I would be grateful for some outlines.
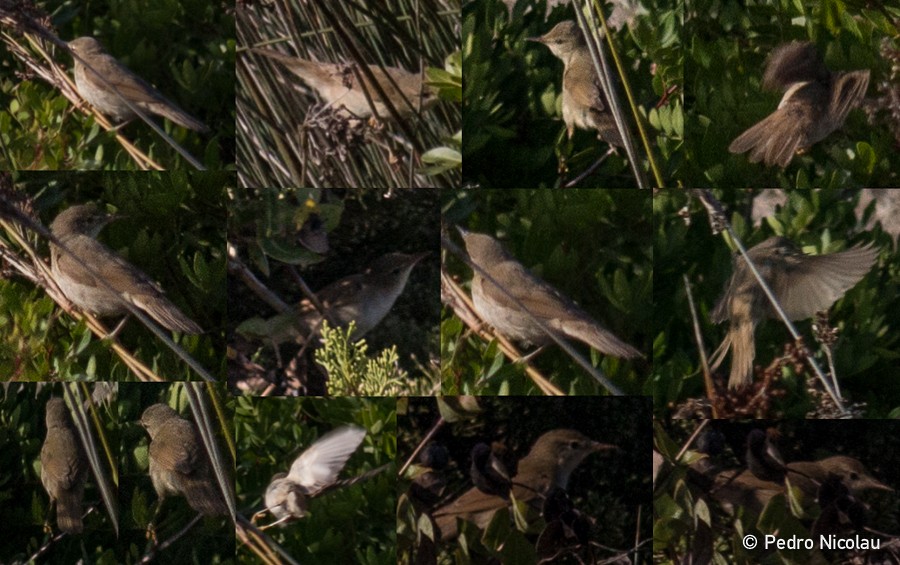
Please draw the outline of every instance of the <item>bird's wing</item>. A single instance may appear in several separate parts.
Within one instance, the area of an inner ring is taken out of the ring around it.
[[[308,448],[292,463],[288,478],[306,488],[307,492],[314,493],[336,481],[337,477],[349,458],[356,450],[363,440],[366,434],[366,429],[353,426],[345,426],[332,431],[322,436]]]
[[[807,104],[799,101],[788,101],[771,114],[741,134],[730,145],[728,150],[732,153],[750,152],[749,158],[751,162],[763,161],[767,166],[777,165],[783,168],[787,166],[797,151],[808,145],[807,131],[814,118],[814,109]]]
[[[496,280],[502,280],[513,281],[513,285],[505,289],[509,294],[526,304],[533,315],[539,318],[549,318],[558,317],[561,308],[566,310],[573,316],[581,315],[586,316],[580,308],[554,288],[533,274],[515,260],[507,260],[494,266],[488,273]],[[482,278],[483,290],[487,296],[502,303],[508,302],[509,298],[496,285]]]
[[[791,320],[799,320],[811,317],[817,312],[826,310],[848,290],[858,283],[871,268],[879,252],[871,246],[857,247],[841,252],[815,256],[802,256],[799,261],[785,263],[784,269],[773,269],[772,288],[783,289],[779,297],[782,306]],[[776,315],[770,309],[769,316]]]
[[[443,516],[464,516],[501,508],[508,504],[508,501],[499,496],[488,494],[476,488],[471,488],[449,504],[435,511],[433,515],[436,518]]]
[[[574,102],[573,106],[588,108],[597,128],[600,138],[616,145],[622,146],[623,144],[606,96],[598,76],[593,74],[592,88],[576,88],[568,89],[566,95]],[[591,61],[586,63],[592,65]]]
[[[772,52],[767,61],[762,83],[764,89],[774,91],[786,91],[794,84],[800,82],[827,80],[830,73],[816,47],[811,42],[792,42],[779,46]]]
[[[44,474],[62,489],[69,490],[80,480],[84,465],[80,452],[80,448],[74,433],[70,430],[57,430],[57,432],[51,435],[44,444],[41,453],[42,474]],[[73,443],[76,449],[70,448]]]
[[[350,299],[356,297],[362,289],[361,276],[357,275],[353,275],[339,280],[328,285],[316,293],[317,297],[326,308],[334,308],[342,306]]]
[[[161,426],[155,437],[150,443],[150,458],[164,469],[186,475],[194,473],[203,463],[202,454],[206,452],[199,444],[196,431],[192,423],[179,417],[170,419]]]
[[[87,264],[97,272],[114,291],[121,293],[130,292],[130,294],[162,294],[162,289],[146,275],[123,258],[98,241],[86,236],[82,236],[64,242],[71,254],[59,249],[58,257],[59,269],[81,285],[98,286],[97,280],[82,264]]]
[[[138,105],[150,103],[166,103],[171,104],[171,102],[149,84],[143,80],[113,57],[108,54],[104,54],[91,61],[92,66],[109,82],[118,89],[121,94],[134,103]],[[99,82],[95,75],[90,77]],[[86,73],[90,74],[90,70],[85,69]]]
[[[830,104],[830,114],[835,123],[842,124],[850,110],[857,106],[865,94],[868,85],[870,72],[866,70],[843,73],[838,73],[834,82]]]

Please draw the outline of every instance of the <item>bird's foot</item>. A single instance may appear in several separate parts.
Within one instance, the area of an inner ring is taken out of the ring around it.
[[[546,350],[547,345],[542,345],[536,350],[521,357],[517,362],[525,364],[529,362],[535,358],[541,353]]]
[[[104,337],[104,340],[113,341],[118,335],[124,327],[128,319],[127,314],[116,326],[115,328]]]

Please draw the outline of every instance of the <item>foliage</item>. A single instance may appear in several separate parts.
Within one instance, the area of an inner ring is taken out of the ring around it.
[[[52,538],[42,530],[47,519],[57,534],[55,514],[49,514],[49,499],[40,481],[40,453],[46,433],[45,420],[45,405],[51,396],[62,397],[60,386],[43,383],[15,383],[6,386],[0,401],[0,450],[4,455],[0,460],[0,520],[4,527],[5,542],[0,550],[0,561],[5,563],[24,562]],[[112,563],[119,562],[114,555],[116,544],[115,532],[101,503],[95,482],[89,477],[85,492],[85,503],[96,505],[96,511],[84,518],[85,532],[82,536],[66,536],[49,544],[49,551],[44,557],[59,562],[73,562],[87,555],[96,563]],[[120,424],[113,406],[97,401],[94,405],[99,422],[112,445],[101,446],[98,455],[107,472],[117,449]],[[97,430],[92,427],[92,432],[97,438]]]
[[[363,427],[369,432],[357,452],[351,458],[339,478],[350,478],[394,461],[396,456],[396,402],[393,398],[375,399],[345,398],[323,399],[299,398],[262,398],[240,397],[236,400],[235,430],[238,458],[236,470],[236,492],[239,510],[248,518],[263,506],[262,497],[273,474],[287,471],[295,458],[318,438],[337,427],[352,424]],[[310,515],[300,520],[265,531],[300,563],[366,563],[370,565],[396,563],[395,494],[395,469],[391,467],[387,471],[361,483],[329,492],[310,501]],[[241,562],[257,562],[245,549],[239,549],[238,558]],[[261,524],[272,522],[270,515]]]
[[[727,0],[697,0],[690,2],[684,32],[692,40],[685,50],[686,100],[688,128],[682,179],[685,186],[708,187],[886,187],[897,186],[900,161],[897,151],[896,118],[867,118],[861,110],[851,112],[843,128],[812,147],[806,155],[796,156],[786,170],[749,163],[746,155],[731,155],[726,148],[739,134],[775,110],[782,94],[762,91],[761,84],[766,57],[780,44],[792,41],[812,41],[819,47],[829,68],[836,70],[871,69],[869,92],[877,92],[891,71],[892,62],[881,53],[884,41],[897,47],[899,12],[896,6],[856,2],[800,0],[796,1],[772,0],[750,3],[745,7]]]
[[[180,2],[164,0],[150,6],[140,0],[104,1],[75,5],[57,0],[42,6],[52,13],[55,33],[64,41],[87,35],[96,37],[112,55],[174,102],[209,126],[214,133],[206,136],[168,125],[168,133],[208,169],[227,169],[234,160],[234,40],[235,32],[233,10],[224,10],[216,3]],[[33,77],[20,61],[18,68],[6,67],[0,74],[0,96],[9,100],[0,109],[0,168],[8,170],[67,169],[137,170],[138,166],[116,140],[115,134],[103,131],[88,113],[76,110],[68,100],[51,86]],[[138,120],[120,131],[147,155],[168,169],[181,169],[191,166],[150,128]],[[72,68],[72,56],[58,47],[51,51],[54,61],[65,69]],[[3,43],[4,60],[11,60],[10,43]],[[19,36],[6,40],[26,43]]]
[[[329,376],[329,396],[423,396],[431,392],[431,387],[421,381],[413,381],[406,372],[399,368],[396,346],[382,351],[375,357],[366,357],[368,347],[364,339],[354,342],[350,337],[355,328],[355,323],[351,323],[346,329],[328,327],[328,323],[324,320],[321,331],[323,345],[315,353],[316,361],[325,368]]]
[[[108,206],[129,219],[113,221],[98,238],[161,284],[169,299],[207,331],[201,336],[183,336],[179,344],[213,375],[221,375],[223,365],[221,335],[225,312],[225,268],[223,231],[224,213],[223,194],[233,179],[230,173],[148,173],[140,177],[110,173],[87,173],[76,176],[58,173],[19,173],[11,176],[16,190],[25,198],[46,227],[58,213],[70,205],[92,201]],[[0,280],[0,311],[13,331],[0,334],[0,373],[22,380],[44,380],[50,378],[65,380],[128,380],[134,378],[111,349],[109,343],[94,337],[83,323],[78,323],[55,308],[52,300],[31,284],[15,278]],[[194,379],[192,371],[136,320],[130,320],[116,338],[136,357],[168,379]],[[40,256],[48,257],[47,242],[27,231]],[[11,246],[10,233],[6,233],[3,240]],[[118,319],[107,325],[110,332]]]
[[[273,44],[287,40],[287,45],[276,47],[282,52],[309,60],[400,67],[412,72],[421,72],[436,85],[440,103],[433,109],[398,121],[384,120],[377,124],[355,119],[343,119],[323,106],[317,95],[292,74],[277,65],[260,64],[259,57],[243,50],[237,64],[238,84],[237,95],[239,139],[238,155],[242,186],[381,187],[447,187],[459,185],[459,161],[453,156],[455,132],[459,129],[461,75],[458,60],[458,3],[451,0],[400,0],[389,4],[379,0],[356,2],[311,3],[294,0],[277,9],[272,4],[246,3],[240,11],[239,44],[245,48],[262,47],[277,49]],[[427,163],[422,155],[431,150]]]
[[[468,1],[463,8],[463,54],[465,111],[463,116],[465,185],[487,188],[556,187],[583,172],[605,152],[608,147],[588,131],[578,131],[571,141],[566,140],[560,110],[562,63],[543,46],[525,40],[544,34],[560,21],[575,18],[572,7],[555,7],[545,21],[542,1],[528,9],[529,2],[519,1],[510,12],[499,0]],[[638,14],[625,30],[613,31],[614,42],[643,121],[649,117],[648,142],[660,165],[663,185],[675,185],[674,176],[680,167],[678,154],[683,140],[682,104],[680,98],[682,58],[679,29],[682,8],[669,0],[643,2],[646,11]],[[613,156],[578,186],[601,187],[635,186],[635,181],[620,148],[620,156]],[[619,98],[641,156],[646,151],[633,122],[633,113],[621,87]],[[647,170],[646,159],[641,159],[641,168]],[[609,45],[604,40],[603,45],[609,55]],[[560,172],[568,167],[568,178]]]
[[[363,272],[373,260],[386,253],[400,251],[411,253],[437,248],[439,192],[425,189],[385,195],[375,191],[325,191],[321,189],[237,190],[230,208],[229,240],[238,252],[238,257],[266,287],[287,304],[297,303],[304,296],[289,265],[303,266],[300,275],[314,292],[344,277]],[[417,387],[429,387],[433,371],[424,368],[435,355],[439,338],[437,293],[439,269],[437,257],[425,257],[412,271],[407,286],[386,318],[365,336],[370,347],[377,351],[386,350],[396,345],[399,352],[399,370],[412,375]],[[229,289],[229,341],[261,365],[274,369],[278,361],[267,340],[244,345],[235,333],[240,323],[252,318],[269,317],[278,313],[238,277],[232,277]],[[327,233],[329,249],[322,253],[313,253],[299,244],[296,223],[310,212],[318,214]],[[285,358],[290,347],[286,344],[281,347]],[[247,377],[242,371],[238,378]]]
[[[830,320],[841,332],[835,349],[836,372],[845,399],[866,404],[866,417],[885,417],[895,414],[900,404],[900,388],[893,377],[900,335],[890,322],[900,314],[896,278],[898,263],[893,240],[876,225],[870,232],[860,233],[859,222],[854,214],[855,198],[840,191],[790,191],[785,205],[756,227],[747,216],[756,191],[718,190],[714,192],[730,212],[729,220],[747,248],[773,235],[783,235],[803,247],[806,253],[832,252],[871,241],[882,251],[874,269],[829,310]],[[656,414],[663,416],[688,399],[704,396],[703,381],[683,276],[688,277],[700,320],[701,333],[707,352],[714,350],[725,330],[709,323],[709,315],[731,272],[731,250],[711,230],[699,203],[692,204],[690,226],[678,213],[689,202],[686,193],[667,190],[654,198],[654,319],[654,364],[652,386]],[[813,407],[805,385],[808,368],[804,365],[801,373],[786,369],[777,386],[785,395],[772,398],[771,414],[757,415],[803,418]],[[761,323],[756,330],[756,363],[764,366],[782,351],[789,335],[779,322],[771,320]],[[806,345],[816,352],[821,348],[810,337],[810,321],[798,321],[798,328],[806,338]]]
[[[663,457],[665,464],[654,482],[654,551],[659,558],[674,563],[688,560],[718,563],[849,563],[846,552],[791,550],[748,551],[742,544],[742,536],[772,534],[783,540],[791,536],[818,541],[810,532],[813,521],[820,509],[811,503],[811,508],[800,508],[787,503],[785,495],[774,497],[758,516],[746,508],[734,515],[728,514],[710,494],[711,489],[698,478],[697,469],[709,468],[721,470],[744,467],[743,455],[749,430],[777,426],[779,437],[778,445],[785,462],[814,461],[837,453],[859,459],[875,478],[891,484],[891,471],[899,464],[896,425],[891,421],[856,420],[852,421],[814,420],[731,422],[710,422],[709,427],[724,438],[724,453],[709,456],[699,450],[697,441],[685,446],[686,439],[697,427],[696,421],[683,420],[665,425],[657,423],[654,430],[654,447]],[[897,498],[887,493],[871,491],[863,495],[868,508],[869,531],[892,532],[897,530]],[[865,538],[871,533],[860,533]]]
[[[444,217],[449,224],[459,224],[472,231],[501,236],[509,252],[539,276],[579,304],[615,335],[643,351],[647,351],[647,338],[642,329],[648,327],[653,314],[652,293],[653,267],[648,225],[644,222],[649,216],[650,194],[625,189],[593,190],[586,189],[557,192],[537,190],[483,190],[447,194]],[[485,343],[475,335],[467,334],[463,324],[446,310],[442,323],[441,350],[444,394],[516,395],[541,393],[525,375],[522,366],[505,360],[494,343]],[[533,361],[546,377],[568,394],[603,394],[603,388],[556,347],[551,347]],[[628,362],[608,356],[590,358],[613,383],[630,394],[639,394],[644,387],[641,362]],[[469,269],[456,262],[448,261],[451,271],[469,278]],[[588,349],[576,341],[576,348],[583,353]]]
[[[187,503],[183,496],[173,495],[165,498],[165,503],[158,509],[158,497],[149,475],[149,450],[150,438],[139,422],[144,410],[155,403],[165,403],[174,408],[181,417],[197,424],[189,406],[183,384],[139,383],[120,383],[116,409],[120,421],[129,423],[121,430],[121,448],[117,455],[119,470],[120,536],[117,547],[127,555],[119,562],[135,562],[154,549],[147,537],[147,525],[153,520],[160,544],[177,535],[198,514]],[[234,559],[234,526],[229,517],[205,517],[187,535],[179,538],[161,554],[173,562],[226,562]],[[233,441],[230,437],[235,400],[226,394],[223,385],[206,385],[202,396],[209,412],[218,454],[226,463],[227,480],[233,479]]]
[[[437,471],[445,481],[442,499],[428,507],[422,508],[410,491],[413,469],[400,478],[400,501],[397,519],[399,557],[401,563],[414,563],[429,553],[428,515],[472,486],[468,476],[471,449],[478,442],[500,442],[518,459],[525,455],[536,438],[546,431],[558,428],[576,429],[596,441],[616,444],[620,450],[589,456],[571,476],[568,491],[576,508],[596,521],[591,531],[591,540],[604,546],[592,550],[598,562],[616,552],[631,549],[638,543],[645,544],[652,536],[648,511],[650,487],[646,471],[649,465],[650,436],[649,404],[647,399],[638,397],[572,398],[521,398],[479,398],[480,412],[469,412],[466,418],[442,427],[428,442],[446,447],[450,464]],[[485,562],[491,556],[506,556],[504,562],[534,563],[534,529],[540,530],[538,523],[526,534],[495,516],[494,532],[481,532],[475,527],[466,527],[458,540],[437,545],[440,562]],[[401,461],[409,458],[438,420],[437,400],[432,398],[411,398],[398,404],[400,422],[399,451]],[[642,555],[648,556],[646,545],[642,545]],[[499,531],[506,532],[506,536],[496,536]]]

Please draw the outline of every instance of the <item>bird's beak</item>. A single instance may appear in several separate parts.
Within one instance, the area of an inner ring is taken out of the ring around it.
[[[424,252],[422,252],[415,254],[414,254],[410,257],[410,261],[413,266],[426,257],[431,253],[427,251]]]
[[[596,442],[592,442],[592,448],[593,452],[617,450],[619,449],[617,445],[607,444]]]
[[[871,477],[867,477],[860,486],[863,489],[872,489],[888,491],[893,492],[895,489]]]

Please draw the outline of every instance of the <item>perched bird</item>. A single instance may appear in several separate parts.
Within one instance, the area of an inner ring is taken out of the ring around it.
[[[747,438],[746,461],[748,469],[758,479],[780,483],[784,482],[787,472],[787,468],[774,440],[777,433],[776,429],[771,428],[766,431],[755,429],[751,430]]]
[[[568,135],[571,139],[575,128],[587,130],[596,130],[598,138],[612,145],[623,146],[623,142],[610,109],[583,35],[576,22],[569,20],[559,23],[543,36],[527,39],[546,45],[554,55],[563,61],[564,67],[562,86],[562,112]]]
[[[424,511],[434,505],[442,498],[447,487],[447,481],[443,472],[449,463],[449,452],[441,443],[429,442],[420,452],[418,458],[418,464],[411,467],[408,476],[412,478],[408,492],[411,501],[419,511]]]
[[[353,337],[359,339],[380,323],[390,310],[405,287],[412,269],[428,252],[415,254],[389,253],[378,258],[364,272],[346,277],[328,285],[317,292],[316,296],[334,321],[344,328],[353,320],[356,324]],[[318,329],[323,320],[322,315],[307,298],[298,303],[295,313],[278,315],[264,321],[256,319],[243,323],[237,330],[243,334],[269,340],[275,345],[294,340],[304,341]]]
[[[56,502],[57,524],[61,531],[70,534],[81,533],[83,529],[82,514],[82,503],[87,471],[87,461],[65,403],[62,398],[51,398],[46,405],[46,418],[47,434],[40,453],[41,467],[41,481],[51,500],[51,505]]]
[[[791,487],[798,488],[807,507],[817,499],[821,487],[831,475],[838,477],[853,496],[858,497],[869,490],[892,491],[893,489],[874,478],[860,461],[848,456],[831,456],[818,461],[804,461],[788,463],[786,469]],[[726,512],[734,513],[740,508],[744,508],[758,515],[774,495],[786,493],[785,484],[758,479],[748,470],[741,471],[730,470],[720,472],[714,476],[710,494],[723,508]]]
[[[871,246],[855,247],[841,252],[814,256],[803,254],[795,244],[783,237],[772,237],[748,250],[749,256],[791,320],[799,320],[811,317],[817,312],[827,309],[863,278],[873,265],[879,251]],[[755,354],[754,333],[756,325],[765,318],[776,318],[777,314],[741,255],[735,254],[733,260],[733,272],[722,295],[711,314],[711,320],[715,323],[729,322],[729,330],[724,340],[711,357],[711,370],[718,368],[728,351],[733,352],[729,388],[741,389],[750,384]]]
[[[826,479],[818,489],[817,498],[821,511],[811,528],[811,532],[814,537],[825,535],[836,535],[848,531],[862,530],[866,525],[868,518],[868,508],[866,504],[851,494],[850,490],[839,475],[830,472]]]
[[[95,239],[103,227],[116,217],[100,211],[94,203],[69,207],[56,217],[50,227],[52,233],[66,250],[51,241],[51,269],[57,284],[68,299],[82,309],[100,316],[115,316],[129,313],[124,304],[128,303],[141,310],[167,329],[190,334],[200,334],[203,330],[166,298],[161,288],[146,275]]]
[[[507,293],[519,301],[531,314],[550,329],[564,336],[582,341],[604,354],[626,358],[643,357],[639,351],[622,341],[595,321],[585,311],[548,284],[530,272],[509,254],[498,241],[488,235],[460,230],[470,259],[495,280],[497,284],[488,281],[478,271],[474,272],[471,287],[474,306],[481,318],[505,336],[518,341],[539,346],[554,342],[551,337],[525,314],[520,306],[512,302]],[[500,290],[497,285],[502,286],[506,293]]]
[[[571,474],[589,454],[617,448],[612,445],[599,443],[591,440],[578,431],[566,429],[556,429],[544,433],[535,442],[528,454],[519,461],[516,474],[512,478],[512,493],[516,500],[527,502],[536,510],[540,510],[548,493],[555,488],[566,489]],[[458,536],[457,519],[467,520],[484,529],[499,509],[507,507],[510,503],[508,498],[486,493],[477,487],[473,487],[448,504],[434,511],[432,515],[440,531],[440,539],[447,542]]]
[[[787,466],[792,484],[801,488],[804,492],[815,493],[820,486],[832,475],[838,476],[852,494],[858,496],[865,491],[872,490],[893,491],[894,489],[875,479],[860,461],[849,456],[837,455],[825,458],[818,461],[804,461],[789,463]]]
[[[387,108],[383,99],[367,76],[352,65],[317,62],[290,56],[269,49],[251,48],[250,52],[275,60],[300,78],[318,93],[328,106],[336,110],[343,109],[355,118],[366,119],[372,117],[374,109],[380,119],[391,119],[392,115]],[[423,81],[420,73],[412,73],[400,67],[380,67],[376,65],[367,66],[395,110],[402,116],[408,118],[420,109],[426,110],[437,103],[436,93]],[[372,99],[371,105],[366,96],[366,92]]]
[[[339,475],[350,457],[357,449],[365,437],[366,430],[353,426],[344,426],[331,431],[322,436],[294,460],[288,473],[279,473],[274,475],[266,490],[264,498],[266,509],[278,519],[267,527],[303,517],[306,513],[308,500],[336,488],[354,484],[386,470],[387,465],[378,468],[351,479],[338,480]]]
[[[729,147],[731,153],[750,152],[750,162],[762,162],[768,166],[786,167],[796,153],[817,143],[842,126],[850,110],[857,106],[866,92],[870,72],[866,70],[847,72],[830,72],[815,46],[808,42],[793,42],[777,47],[769,57],[762,83],[763,89],[784,92],[777,110],[736,138]]]
[[[194,510],[208,516],[227,515],[229,511],[211,471],[207,452],[193,423],[179,416],[177,412],[166,404],[153,404],[142,413],[141,422],[151,439],[149,447],[149,474],[159,498],[159,508],[167,495],[182,495]]]
[[[101,44],[93,37],[81,37],[69,42],[68,45],[75,55],[74,60],[75,80],[78,91],[81,96],[114,122],[126,122],[135,118],[137,114],[120,98],[123,97],[143,111],[161,116],[186,128],[206,134],[209,130],[207,126],[187,113],[165,97],[114,58],[105,52]],[[106,82],[110,84],[119,92],[118,96]],[[97,75],[106,80],[105,84]]]
[[[502,444],[489,445],[485,443],[476,443],[471,452],[470,477],[476,488],[487,494],[508,498],[512,486],[511,477],[515,474],[516,468],[513,462],[507,461],[509,455]]]

